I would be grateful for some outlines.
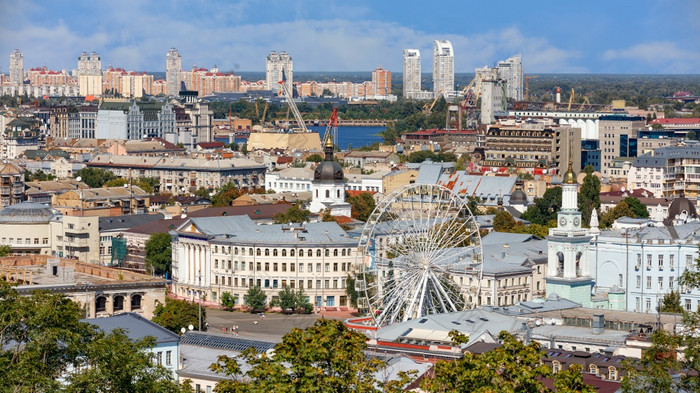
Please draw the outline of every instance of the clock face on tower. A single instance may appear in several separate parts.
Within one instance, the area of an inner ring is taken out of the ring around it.
[[[578,226],[580,222],[579,218],[577,217],[575,217],[573,221],[574,225]]]
[[[565,217],[561,217],[559,221],[560,225],[562,225],[562,226],[566,225],[567,221]]]

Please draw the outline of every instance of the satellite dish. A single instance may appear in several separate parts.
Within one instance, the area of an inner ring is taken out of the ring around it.
[[[182,327],[180,330],[182,334],[183,334],[187,331],[185,327]]]
[[[81,182],[82,181],[82,177],[80,176],[79,175],[76,179],[76,181]]]
[[[194,328],[194,327],[191,323],[188,327],[188,328],[191,332]]]
[[[622,191],[623,193],[626,191],[625,187],[622,187],[621,189],[621,193]]]

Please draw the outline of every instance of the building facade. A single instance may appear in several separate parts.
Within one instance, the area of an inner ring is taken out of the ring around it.
[[[279,94],[279,95],[283,95],[281,87],[279,83],[284,80],[289,93],[293,91],[293,61],[290,55],[286,51],[282,51],[279,53],[273,51],[266,57],[266,81],[267,89]]]
[[[181,54],[175,48],[171,48],[166,55],[166,94],[172,97],[177,96],[180,90],[182,66]]]
[[[24,71],[23,54],[16,48],[10,55],[9,74],[9,80],[10,84],[19,85],[23,84],[24,78]]]
[[[388,96],[391,92],[391,72],[380,67],[372,71],[372,89],[374,97],[381,96]]]
[[[96,96],[102,96],[102,77],[101,60],[99,56],[96,52],[92,52],[89,56],[86,51],[82,53],[78,59],[78,84],[80,92],[80,95],[85,96],[91,95]]]
[[[450,41],[440,40],[434,41],[433,56],[433,92],[435,97],[442,95],[449,96],[454,94],[454,54],[452,45]]]
[[[673,146],[660,148],[634,159],[627,175],[627,185],[629,189],[636,189],[641,188],[651,191],[656,197],[675,198],[684,195],[693,200],[697,199],[700,195],[700,143],[693,141],[688,141],[682,146]]]
[[[97,124],[95,137],[103,139],[129,139],[164,138],[168,134],[174,134],[176,130],[176,117],[172,104],[160,102],[146,102],[106,101],[101,104],[97,113]]]
[[[498,62],[496,67],[499,78],[503,79],[506,83],[506,87],[507,97],[517,101],[522,101],[524,97],[524,82],[522,64],[522,56],[519,54]]]
[[[9,162],[8,163],[0,164],[0,208],[2,208],[19,203],[24,199],[24,170],[13,163]]]
[[[404,49],[403,54],[403,94],[404,98],[414,98],[415,94],[421,92],[421,64],[420,51],[417,49]]]
[[[636,139],[638,135],[638,131],[646,126],[644,117],[638,117],[621,115],[600,116],[598,125],[601,156],[601,172],[604,178],[611,176],[611,168],[615,159],[619,157],[637,157]]]
[[[335,222],[310,223],[303,225],[256,225],[248,216],[229,216],[231,217],[190,218],[173,233],[173,291],[177,296],[189,299],[204,299],[219,303],[222,293],[228,292],[234,297],[236,305],[242,305],[244,296],[250,287],[259,286],[267,296],[267,302],[276,298],[283,287],[288,286],[296,290],[303,289],[311,302],[318,307],[349,307],[346,291],[346,278],[355,268],[357,242],[348,236]]]

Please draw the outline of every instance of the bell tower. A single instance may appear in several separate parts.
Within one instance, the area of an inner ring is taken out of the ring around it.
[[[580,303],[584,307],[590,307],[593,283],[588,262],[588,246],[592,238],[589,234],[589,230],[581,227],[581,213],[578,209],[578,203],[577,199],[578,187],[571,160],[563,179],[562,190],[562,205],[557,217],[557,227],[549,230],[548,243],[548,262],[546,282],[546,290],[547,296],[555,293],[561,297]]]

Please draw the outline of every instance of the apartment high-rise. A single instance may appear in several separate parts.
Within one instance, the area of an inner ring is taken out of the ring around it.
[[[508,58],[504,61],[499,61],[496,68],[498,72],[498,76],[507,83],[506,88],[507,97],[519,101],[523,100],[524,96],[524,82],[522,64],[522,59],[520,54]]]
[[[81,56],[78,59],[78,83],[81,96],[93,95],[100,96],[102,93],[102,79],[101,60],[97,53],[93,51],[89,56],[86,52],[82,52]]]
[[[414,98],[415,94],[421,91],[421,72],[420,51],[417,49],[404,49],[403,54],[403,94],[404,98]]]
[[[13,84],[18,85],[23,83],[24,77],[23,55],[17,48],[10,54],[10,62],[9,73],[10,83]]]
[[[441,40],[434,41],[433,62],[433,91],[435,96],[442,95],[450,95],[454,93],[454,55],[451,41]]]
[[[386,96],[391,94],[391,72],[380,67],[372,71],[372,94],[376,96]]]
[[[176,48],[171,48],[166,55],[166,91],[168,96],[177,96],[181,88],[181,81],[182,63],[181,56]]]
[[[293,61],[290,55],[285,51],[281,51],[279,54],[273,50],[266,58],[266,83],[268,89],[283,95],[281,87],[279,84],[283,79],[286,80],[286,85],[290,92],[292,92],[293,80]]]

